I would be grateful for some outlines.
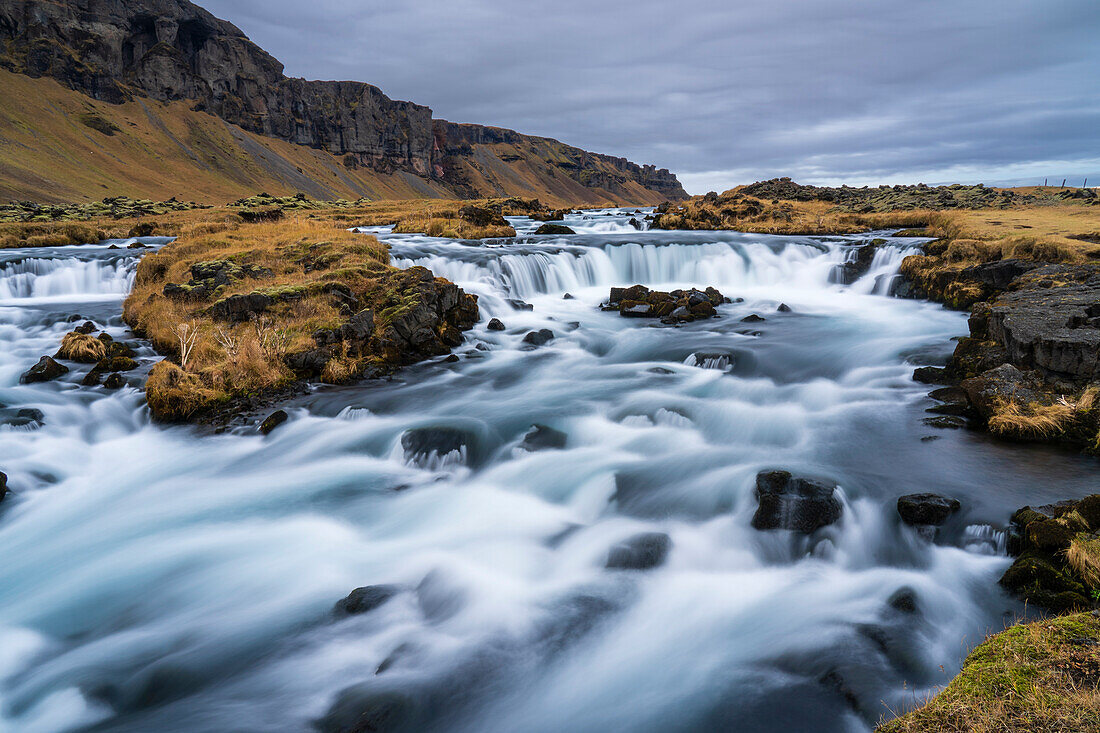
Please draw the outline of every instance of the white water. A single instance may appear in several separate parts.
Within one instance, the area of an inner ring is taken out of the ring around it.
[[[57,346],[73,312],[104,322],[123,338],[117,310],[134,262],[127,254],[38,252],[44,263],[0,264],[0,387],[3,409],[39,408],[45,424],[35,430],[0,430],[0,464],[13,490],[0,511],[0,731],[307,730],[342,698],[353,711],[381,699],[402,701],[403,731],[867,730],[888,709],[898,710],[951,677],[966,649],[1018,608],[994,584],[1007,563],[997,530],[1017,506],[1088,493],[1095,462],[995,445],[963,432],[933,433],[919,422],[928,403],[907,364],[940,355],[966,326],[962,315],[873,293],[894,271],[905,246],[880,252],[870,273],[852,286],[829,285],[829,272],[847,256],[844,241],[712,233],[635,232],[532,238],[494,248],[387,233],[399,265],[426,264],[480,295],[483,315],[456,363],[409,368],[395,381],[321,390],[291,406],[292,420],[264,439],[255,433],[200,436],[188,428],[150,425],[138,391],[80,388],[81,366],[53,384],[18,386],[18,374]],[[772,466],[832,478],[842,486],[842,521],[810,538],[752,530],[754,475]],[[721,318],[671,329],[597,310],[610,285],[713,286],[745,301],[720,307]],[[932,545],[897,522],[896,496],[929,489],[959,497],[965,507]],[[648,571],[605,570],[609,548],[641,530],[667,532],[673,544],[665,565]],[[403,588],[393,600],[363,616],[334,620],[331,606],[354,587],[384,582]],[[444,428],[465,438],[409,455],[402,437],[422,427]],[[566,449],[529,452],[519,444],[536,422],[567,433]],[[893,611],[886,601],[903,588],[915,594],[918,615]],[[523,334],[549,327],[557,337],[543,348],[526,350]],[[485,329],[493,314],[507,323],[503,333]],[[508,298],[529,300],[535,310],[514,310]],[[751,312],[768,320],[741,324]]]

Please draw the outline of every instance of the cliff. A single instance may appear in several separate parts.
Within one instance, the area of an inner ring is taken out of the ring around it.
[[[588,153],[545,138],[531,138],[511,131],[435,121],[429,107],[391,99],[371,84],[345,81],[312,81],[284,76],[282,64],[250,41],[237,27],[184,0],[72,0],[64,3],[41,0],[1,0],[0,5],[0,68],[32,77],[48,77],[95,100],[117,105],[144,99],[167,103],[185,102],[190,110],[209,113],[248,132],[328,152],[350,170],[364,168],[380,174],[409,173],[448,193],[469,195],[524,194],[549,190],[600,189],[605,196],[642,203],[685,196],[682,187],[668,171],[639,166],[621,159]],[[499,145],[510,148],[502,160],[490,150]],[[535,166],[537,174],[512,165],[523,161]]]

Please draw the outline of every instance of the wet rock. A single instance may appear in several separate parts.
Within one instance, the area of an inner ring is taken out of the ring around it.
[[[961,508],[960,501],[932,493],[918,493],[901,496],[897,501],[897,511],[903,521],[909,525],[940,526],[953,514]]]
[[[133,358],[122,356],[118,356],[110,357],[110,356],[97,363],[95,369],[105,372],[114,372],[129,371],[137,368],[138,364]]]
[[[963,381],[960,386],[966,393],[970,402],[981,417],[986,420],[993,415],[998,404],[1009,400],[1024,404],[1035,402],[1048,402],[1049,398],[1039,392],[1039,382],[1035,375],[1026,373],[1011,364],[1004,364],[980,375]]]
[[[7,482],[8,478],[4,472],[0,471],[0,501],[3,501],[7,494],[8,490]]]
[[[959,429],[964,428],[968,425],[966,419],[957,416],[947,415],[923,419],[922,423],[930,427],[941,429]]]
[[[506,299],[506,302],[513,308],[517,310],[529,311],[533,311],[534,306],[531,304],[519,299]]]
[[[106,379],[104,380],[103,385],[106,389],[112,390],[116,390],[126,386],[126,382],[120,373],[115,372],[108,375]]]
[[[265,418],[258,428],[259,432],[264,435],[268,435],[278,427],[287,421],[289,417],[285,410],[280,409],[273,412]]]
[[[98,329],[94,323],[90,321],[86,321],[81,325],[73,330],[77,333],[87,335],[96,332]]]
[[[914,590],[907,587],[903,587],[894,592],[886,602],[889,607],[906,614],[914,614],[918,612],[917,596]]]
[[[13,416],[4,420],[1,424],[6,424],[15,427],[22,427],[35,428],[40,427],[45,423],[43,411],[34,408],[22,408],[17,410]]]
[[[425,468],[434,468],[455,463],[465,463],[469,456],[471,438],[465,431],[448,427],[424,427],[407,430],[401,437],[401,444],[406,462]]]
[[[570,293],[567,292],[563,294],[562,299],[565,300],[573,300],[576,298]]]
[[[49,381],[68,373],[69,369],[49,356],[43,356],[36,364],[20,376],[20,383],[27,384]]]
[[[315,723],[316,729],[322,733],[415,733],[421,729],[422,711],[414,698],[401,692],[379,690],[368,685],[358,685],[341,691],[325,715]]]
[[[456,354],[450,354],[442,360],[445,363],[456,363],[460,361],[460,357]],[[480,357],[480,354],[471,353],[470,355],[471,357],[475,356]]]
[[[550,449],[564,449],[567,442],[567,435],[563,432],[544,425],[536,424],[525,435],[520,447],[530,451],[536,451]]]
[[[672,544],[668,534],[657,532],[645,532],[633,536],[611,548],[605,567],[609,569],[642,570],[654,568],[664,563]]]
[[[93,368],[82,378],[81,383],[83,386],[92,387],[99,386],[103,377],[103,372],[97,368]]]
[[[852,248],[848,253],[848,259],[843,263],[836,266],[830,274],[830,282],[846,285],[852,284],[869,271],[877,248],[886,240],[874,240],[873,242]]]
[[[334,611],[338,616],[356,615],[369,612],[383,605],[399,593],[401,588],[395,585],[373,585],[354,589],[349,595],[335,604]]]
[[[971,417],[976,413],[971,405],[966,391],[958,387],[945,387],[931,391],[928,396],[942,403],[927,409],[926,412],[948,415],[953,415],[961,417]]]
[[[716,306],[731,301],[714,288],[709,287],[704,290],[692,289],[683,290],[679,289],[668,292],[653,291],[642,285],[635,285],[627,288],[615,287],[610,289],[608,301],[602,306],[602,310],[618,310],[623,317],[660,318],[662,323],[673,324],[711,317],[717,315]]]
[[[694,352],[685,361],[685,365],[708,369],[716,369],[722,371],[728,371],[735,363],[735,359],[732,354],[721,352]]]
[[[915,368],[913,375],[914,381],[924,384],[942,384],[949,383],[952,379],[947,375],[947,371],[944,367],[927,366]]]
[[[777,308],[777,312],[786,313],[792,312],[791,307],[784,303],[780,303]]]
[[[493,317],[487,324],[487,329],[493,331],[502,331],[506,328],[505,324],[497,318]]]
[[[757,314],[751,314],[741,319],[741,322],[746,323],[750,323],[763,322],[767,320]]]
[[[563,225],[550,223],[544,223],[533,233],[537,235],[571,235],[575,234],[575,231],[568,227]]]
[[[529,332],[523,337],[523,343],[532,345],[537,347],[544,345],[556,337],[551,330],[545,328]]]
[[[786,529],[808,534],[839,520],[842,512],[842,505],[835,495],[837,487],[834,483],[794,476],[790,472],[779,470],[760,472],[756,478],[756,493],[758,507],[752,519],[752,526],[757,530]]]

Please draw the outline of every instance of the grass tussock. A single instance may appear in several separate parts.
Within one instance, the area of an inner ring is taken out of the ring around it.
[[[91,335],[75,332],[66,333],[62,340],[60,348],[56,355],[57,358],[83,363],[96,363],[106,357],[106,348],[103,342]]]
[[[1071,733],[1100,730],[1100,645],[1100,620],[1088,612],[1014,626],[988,638],[968,656],[959,675],[937,695],[916,710],[878,726],[878,733]]]
[[[1022,440],[1049,440],[1064,433],[1077,411],[1076,405],[1063,401],[1047,405],[1036,403],[1021,405],[1016,400],[1002,400],[996,405],[994,414],[989,418],[988,425],[991,432],[1003,438]]]
[[[1100,539],[1086,536],[1079,536],[1072,541],[1066,552],[1066,557],[1069,564],[1078,575],[1092,588],[1100,588]]]

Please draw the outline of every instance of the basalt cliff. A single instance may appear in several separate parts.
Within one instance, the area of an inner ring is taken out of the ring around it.
[[[64,87],[107,105],[141,104],[150,116],[152,134],[164,133],[164,115],[205,113],[231,125],[232,143],[274,179],[316,195],[386,196],[371,179],[384,178],[402,195],[469,197],[541,194],[548,198],[649,203],[686,197],[676,177],[664,169],[637,165],[621,158],[590,153],[550,139],[527,136],[509,130],[435,120],[429,107],[391,99],[371,84],[348,81],[312,81],[285,76],[282,64],[247,38],[237,27],[184,0],[65,0],[0,0],[0,67],[18,75],[56,80]],[[131,133],[126,121],[112,119],[112,108],[93,104],[91,110],[67,115],[85,124],[93,140]],[[319,174],[293,159],[299,153],[254,149],[267,144],[256,137],[282,141],[335,156],[337,170]],[[198,168],[216,167],[225,151],[170,130],[167,144],[184,148]],[[20,99],[16,83],[3,83],[4,107],[31,107],[43,94],[36,89],[26,90]],[[28,173],[21,182],[31,199],[61,196],[65,185],[58,181],[56,194]],[[0,135],[9,146],[20,148],[18,120],[0,119]]]

